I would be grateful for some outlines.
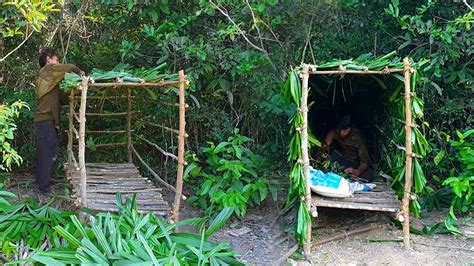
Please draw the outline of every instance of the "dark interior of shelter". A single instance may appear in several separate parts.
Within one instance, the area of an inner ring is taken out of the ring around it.
[[[341,78],[340,76],[333,76],[311,75],[309,81],[310,90],[308,99],[309,109],[308,117],[310,129],[317,138],[322,141],[330,130],[335,128],[338,122],[346,115],[350,115],[355,126],[359,131],[366,142],[370,154],[374,162],[378,162],[381,157],[381,144],[383,136],[377,126],[381,129],[384,128],[383,124],[387,119],[388,111],[387,113],[388,97],[393,91],[390,87],[386,88],[379,84],[387,78],[382,76],[376,77],[369,75],[354,75]]]

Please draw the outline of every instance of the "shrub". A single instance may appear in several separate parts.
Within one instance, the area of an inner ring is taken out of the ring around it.
[[[267,196],[269,191],[276,197],[276,191],[264,174],[266,168],[264,159],[256,155],[244,145],[251,139],[239,134],[239,129],[235,129],[233,136],[228,137],[227,141],[221,142],[217,146],[212,142],[208,142],[208,146],[201,149],[206,156],[206,160],[204,164],[197,160],[188,166],[185,173],[185,180],[193,186],[197,188],[195,192],[195,196],[189,197],[188,202],[197,204],[206,210],[208,214],[227,208],[233,208],[238,216],[244,216],[248,205],[252,206],[260,204]],[[188,178],[189,175],[194,178]]]
[[[0,170],[10,171],[13,164],[20,165],[22,161],[22,159],[18,154],[15,149],[14,150],[10,143],[14,138],[14,132],[16,129],[15,118],[19,118],[19,113],[21,108],[25,107],[29,108],[25,102],[19,100],[14,103],[10,105],[0,105],[0,152],[2,155],[0,162]]]
[[[446,227],[452,232],[456,234],[460,233],[458,229],[454,226],[454,222],[456,219],[455,213],[467,213],[472,209],[474,201],[474,152],[472,140],[474,137],[474,128],[463,133],[458,131],[456,132],[459,139],[451,141],[451,145],[458,153],[457,158],[461,166],[461,170],[452,169],[450,177],[443,181],[443,185],[450,186],[455,195],[451,203],[450,210],[446,218],[445,223]]]

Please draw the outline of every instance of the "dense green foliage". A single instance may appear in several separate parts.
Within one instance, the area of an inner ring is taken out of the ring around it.
[[[455,195],[451,203],[450,209],[445,222],[447,228],[451,231],[456,233],[460,233],[454,226],[453,224],[456,219],[455,212],[462,213],[467,213],[474,208],[474,152],[472,139],[474,138],[474,130],[470,130],[463,133],[456,131],[458,139],[451,142],[451,146],[458,152],[457,159],[457,164],[461,165],[461,171],[456,171],[456,169],[452,169],[450,173],[450,177],[443,181],[443,185],[451,187]]]
[[[38,69],[36,58],[39,48],[47,46],[58,47],[67,62],[72,62],[88,72],[94,68],[110,70],[120,63],[126,63],[135,68],[154,68],[166,62],[168,74],[183,68],[191,82],[187,115],[188,149],[197,152],[209,139],[221,144],[237,128],[252,140],[252,150],[273,162],[283,162],[287,145],[296,141],[297,135],[288,136],[287,116],[294,114],[294,108],[288,108],[280,91],[289,69],[303,62],[314,63],[331,62],[333,58],[353,59],[362,52],[370,52],[377,57],[396,49],[399,57],[407,56],[420,63],[417,67],[416,89],[418,108],[413,108],[426,114],[417,118],[415,152],[427,159],[415,162],[415,171],[420,168],[424,169],[424,175],[415,175],[415,190],[431,193],[423,205],[443,207],[446,198],[453,199],[453,208],[460,211],[471,206],[460,202],[468,202],[469,188],[464,191],[465,173],[469,173],[469,164],[461,163],[473,157],[468,153],[464,156],[458,154],[460,147],[450,146],[450,140],[456,137],[456,131],[465,132],[473,128],[474,99],[472,95],[473,81],[473,12],[461,1],[382,1],[350,0],[328,1],[198,1],[147,1],[117,0],[83,1],[74,0],[65,2],[59,1],[10,1],[18,4],[2,4],[0,23],[4,47],[0,68],[0,98],[2,103],[12,103],[19,99],[26,102],[34,109],[33,81]],[[31,123],[33,116],[31,112],[24,115],[17,123],[16,137],[12,144],[24,159],[26,169],[30,169],[34,158],[33,137]],[[173,96],[143,92],[134,103],[151,118],[173,123],[170,108],[151,104],[148,100],[161,99],[174,100]],[[141,125],[140,130],[141,135],[158,142],[164,134]],[[389,111],[396,118],[401,118],[399,93],[391,98],[393,109]],[[385,163],[394,169],[402,164],[401,159],[386,153]],[[122,150],[111,150],[101,157],[91,154],[89,158],[120,158]],[[399,144],[404,137],[398,125],[391,138]],[[401,181],[402,173],[393,171],[389,174],[395,178],[394,186]],[[175,142],[167,140],[166,146],[173,152],[176,148]],[[152,160],[154,156],[149,147],[139,147],[151,154],[147,160]],[[121,125],[116,121],[107,121],[112,128]],[[206,169],[207,174],[216,175],[217,169]],[[278,165],[286,171],[290,171],[288,164]],[[396,152],[389,144],[383,149]],[[90,142],[101,141],[88,136]],[[462,145],[473,142],[469,137]],[[292,175],[302,170],[293,168]],[[294,148],[293,160],[298,157]],[[290,195],[297,195],[296,191],[290,191]],[[389,124],[399,122],[390,120]]]
[[[270,190],[274,200],[276,197],[276,188],[274,184],[272,185],[265,175],[267,166],[263,159],[253,153],[250,149],[244,146],[251,140],[247,137],[240,135],[237,128],[233,135],[229,136],[227,140],[216,145],[210,141],[202,150],[206,157],[205,163],[202,163],[197,160],[186,169],[185,179],[190,186],[196,188],[195,195],[189,198],[188,202],[198,204],[210,214],[225,208],[233,208],[238,216],[243,216],[246,214],[247,206],[254,206],[260,204],[267,196]]]
[[[19,117],[20,111],[23,107],[28,107],[25,102],[19,100],[10,105],[0,105],[0,153],[2,157],[0,161],[0,170],[5,170],[9,171],[12,169],[12,165],[15,164],[19,166],[22,161],[22,158],[12,146],[11,143],[14,138],[14,132],[17,128],[15,121]]]

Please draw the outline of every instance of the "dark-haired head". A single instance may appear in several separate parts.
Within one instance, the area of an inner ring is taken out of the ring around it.
[[[350,116],[351,115],[345,115],[339,122],[336,127],[337,130],[348,129],[354,127],[354,125]]]
[[[46,48],[42,50],[38,59],[40,67],[44,67],[46,65],[48,57],[51,58],[56,57],[54,56],[59,57],[59,56],[58,52],[54,49],[50,48]]]
[[[337,124],[336,128],[337,132],[338,133],[340,137],[344,138],[350,135],[353,127],[354,127],[354,125],[350,116],[348,115],[347,115],[342,118],[342,120]]]

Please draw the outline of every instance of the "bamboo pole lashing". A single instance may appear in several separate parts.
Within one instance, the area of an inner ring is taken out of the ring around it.
[[[402,203],[402,211],[404,220],[403,223],[403,240],[405,249],[409,250],[411,246],[410,242],[410,238],[409,207],[411,195],[412,177],[412,126],[411,128],[413,117],[412,119],[411,104],[411,84],[410,79],[411,73],[411,69],[408,57],[403,58],[404,67],[405,105],[405,136],[406,134],[405,143],[406,154],[405,171],[405,176],[404,193]]]
[[[88,84],[88,78],[83,77],[80,88],[81,90],[81,100],[79,114],[79,149],[78,154],[80,173],[80,188],[81,186],[80,193],[81,204],[83,207],[87,207],[87,191],[86,193],[87,185],[87,181],[85,161],[85,147],[86,115],[86,111]]]
[[[185,94],[185,90],[187,83],[185,75],[183,70],[180,70],[179,73],[179,104],[179,124],[178,147],[178,164],[177,173],[176,188],[176,192],[174,200],[172,207],[170,220],[174,222],[179,221],[179,210],[182,196],[183,180],[183,176],[185,161],[184,163],[185,143],[186,134],[185,129],[185,113],[186,109]]]
[[[304,65],[302,71],[301,102],[300,106],[303,119],[303,123],[300,128],[301,128],[301,160],[303,163],[303,169],[305,184],[305,190],[304,199],[307,211],[311,213],[312,211],[311,193],[309,179],[309,164],[308,141],[308,132],[307,128],[308,118],[308,109],[307,104],[308,92],[309,70],[308,65]],[[306,234],[303,246],[303,249],[306,255],[309,256],[311,251],[311,221],[306,225]]]

